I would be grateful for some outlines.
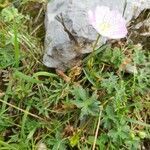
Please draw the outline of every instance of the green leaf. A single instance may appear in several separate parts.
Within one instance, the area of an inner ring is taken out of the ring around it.
[[[78,132],[76,133],[70,138],[69,137],[70,144],[73,148],[75,146],[79,143],[80,137],[80,133]]]
[[[115,74],[114,76],[114,73],[108,73],[108,78],[107,79],[103,79],[102,82],[101,86],[105,88],[109,94],[111,94],[115,88],[117,84],[118,80],[118,78]]]
[[[81,86],[76,86],[78,87],[74,87],[74,91],[73,92],[76,98],[76,99],[80,99],[83,100],[87,99],[87,95],[88,96],[86,92]]]
[[[90,98],[88,91],[87,91],[80,86],[80,87],[77,88],[77,86],[74,90],[73,93],[75,96],[75,100],[71,102],[79,108],[81,109],[80,118],[82,120],[84,116],[90,115],[95,116],[97,116],[99,111],[100,102],[97,99],[97,95],[96,93],[92,93],[92,95]]]
[[[14,21],[18,22],[25,17],[17,11],[19,10],[17,9],[13,6],[11,6],[13,5],[9,6],[3,9],[1,13],[2,16],[4,21],[9,23],[10,22],[16,20]]]
[[[1,47],[0,50],[0,68],[5,68],[11,65],[15,64],[14,54],[12,50],[10,50],[12,49],[8,47],[3,49]]]
[[[34,78],[24,74],[21,72],[16,70],[13,75],[14,75],[14,77],[22,79],[26,81],[26,82],[35,83],[41,83],[43,82]]]

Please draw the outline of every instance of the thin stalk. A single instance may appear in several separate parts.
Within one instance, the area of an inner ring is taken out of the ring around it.
[[[94,141],[93,145],[92,150],[95,150],[97,138],[98,136],[98,132],[100,127],[101,119],[102,111],[103,111],[102,107],[100,107],[100,111],[98,121],[96,130],[95,135]]]
[[[93,49],[89,59],[90,64],[92,64],[93,62],[94,52],[96,48],[98,42],[100,38],[100,34],[98,34],[97,38],[93,46]],[[90,66],[91,66],[92,65],[90,65]]]
[[[93,47],[93,51],[94,51],[98,42],[100,38],[100,34],[99,33]]]
[[[14,22],[14,26],[13,24],[14,32],[14,46],[15,60],[15,66],[16,68],[19,67],[19,63],[20,53],[19,47],[18,36],[17,25],[15,21]]]

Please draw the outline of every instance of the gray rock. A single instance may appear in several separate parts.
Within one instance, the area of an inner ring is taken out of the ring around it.
[[[52,0],[48,3],[47,10],[45,21],[46,32],[45,41],[45,52],[43,60],[44,64],[49,67],[64,70],[75,65],[81,58],[83,54],[92,52],[92,46],[96,40],[97,38],[97,33],[95,29],[89,24],[87,14],[88,10],[93,9],[98,5],[100,6],[103,5],[110,7],[112,9],[117,9],[123,14],[127,21],[130,21],[133,16],[136,16],[144,9],[143,5],[142,8],[143,9],[135,8],[139,10],[137,11],[136,9],[136,15],[135,14],[134,4],[126,1],[127,0]],[[105,43],[107,39],[103,38],[102,38],[100,42],[96,45],[99,46]]]

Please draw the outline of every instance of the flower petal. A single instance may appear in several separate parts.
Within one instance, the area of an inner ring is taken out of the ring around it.
[[[95,18],[94,13],[90,10],[88,11],[88,15],[89,23],[92,25],[96,24],[95,23]]]
[[[120,11],[114,10],[110,11],[109,7],[103,6],[97,6],[94,12],[90,11],[89,11],[88,15],[89,13],[90,22],[97,31],[97,32],[103,36],[108,38],[117,39],[125,37],[127,34],[126,22],[124,18],[122,17],[121,13],[118,12]]]
[[[121,26],[120,27],[118,26],[119,27],[115,27],[111,30],[113,31],[111,31],[108,33],[107,33],[106,37],[108,37],[112,39],[117,39],[124,38],[127,34],[127,29],[125,27]]]
[[[109,22],[111,26],[109,33],[108,31],[108,36],[109,36],[114,39],[122,38],[126,36],[127,34],[126,22],[124,18],[122,16],[118,11],[112,11],[111,15],[110,16],[111,20],[110,18]]]
[[[101,6],[97,6],[95,12],[95,16],[96,24],[100,24],[102,22],[104,22],[102,21],[106,18],[104,17],[107,17],[107,13],[108,15],[110,11],[109,7],[103,6],[99,7]]]

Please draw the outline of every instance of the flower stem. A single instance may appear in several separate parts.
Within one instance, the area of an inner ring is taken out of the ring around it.
[[[99,33],[93,47],[93,51],[94,51],[98,42],[100,38],[100,34]]]
[[[93,46],[93,49],[88,61],[89,67],[92,68],[93,64],[94,54],[97,44],[100,38],[100,34],[98,34],[97,38]]]

